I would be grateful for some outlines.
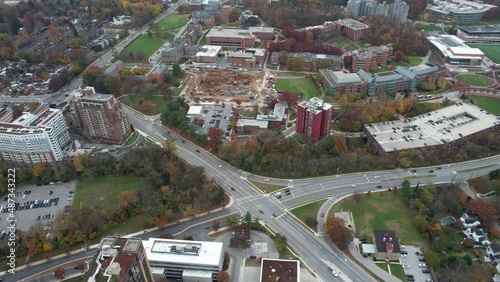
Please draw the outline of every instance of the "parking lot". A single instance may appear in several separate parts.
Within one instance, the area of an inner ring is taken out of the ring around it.
[[[426,258],[422,255],[416,255],[417,252],[421,254],[421,249],[416,247],[410,246],[401,246],[402,253],[407,252],[406,256],[402,255],[400,259],[404,269],[405,275],[413,275],[413,280],[408,278],[408,281],[425,282],[432,281],[430,274],[423,273],[422,271],[429,270],[428,267],[420,267],[419,264],[426,264],[426,261],[420,261]]]
[[[198,131],[202,134],[206,134],[211,127],[217,127],[226,133],[226,136],[228,136],[230,131],[232,128],[230,124],[233,118],[234,114],[232,114],[232,110],[230,106],[223,107],[203,107],[201,113],[198,117],[199,120],[203,120],[201,125],[198,123]]]
[[[67,183],[56,183],[38,186],[34,185],[25,186],[21,187],[17,187],[15,193],[17,194],[14,200],[18,207],[15,213],[16,225],[16,229],[26,231],[36,224],[40,224],[45,227],[59,214],[63,212],[65,205],[71,205],[75,188],[76,182],[72,181]],[[9,214],[3,206],[8,204],[6,197],[8,195],[3,195],[0,204],[3,207],[0,210],[0,231],[6,231],[9,224],[6,220]]]

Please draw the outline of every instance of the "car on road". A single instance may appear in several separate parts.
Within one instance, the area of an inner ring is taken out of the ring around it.
[[[49,195],[52,195],[53,193],[52,189],[49,193]]]
[[[207,226],[204,227],[204,229],[209,229],[211,227],[207,225]]]
[[[375,175],[374,178],[377,179],[381,177],[379,175]]]
[[[422,273],[427,274],[431,273],[430,272],[428,269],[424,269],[423,268]]]
[[[274,213],[272,213],[273,217],[277,217],[278,216]]]
[[[259,213],[264,214],[264,211],[263,210],[259,210]]]
[[[263,180],[266,182],[270,182],[271,181],[267,178]]]
[[[351,184],[350,187],[352,188],[356,188],[356,185],[355,184]]]
[[[324,213],[321,213],[321,218],[325,217],[324,216]]]
[[[433,170],[429,170],[429,173],[433,173],[435,171]]]
[[[377,189],[381,189],[382,187],[382,185],[377,185],[376,187]]]
[[[426,263],[419,263],[419,267],[424,268],[428,267]]]
[[[200,153],[200,150],[198,149],[196,149],[196,152]]]
[[[231,187],[232,192],[233,191],[236,191],[234,187]]]
[[[414,275],[410,274],[406,274],[406,276],[405,274],[406,278],[414,278]]]
[[[427,260],[424,258],[419,258],[419,261],[424,262]]]
[[[186,141],[184,140],[180,141],[183,143],[186,143]]]
[[[411,173],[416,173],[417,171],[418,170],[415,169],[411,170]]]
[[[406,265],[404,264],[402,265],[403,269],[409,269],[409,265]]]

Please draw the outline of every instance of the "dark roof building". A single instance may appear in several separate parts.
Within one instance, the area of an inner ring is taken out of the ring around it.
[[[262,260],[261,269],[260,282],[300,282],[300,261],[292,260],[288,260],[274,259],[264,258]]]
[[[376,251],[377,251],[375,255],[376,259],[381,260],[387,260],[391,261],[398,260],[400,256],[401,249],[395,233],[394,231],[390,230],[374,230],[374,236],[373,241],[376,247]]]
[[[500,25],[488,25],[486,26],[464,26],[458,27],[457,32],[457,36],[461,39],[468,43],[479,43],[496,42],[500,42]]]

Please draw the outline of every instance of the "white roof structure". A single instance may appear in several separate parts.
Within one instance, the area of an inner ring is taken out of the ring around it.
[[[239,119],[237,123],[237,127],[250,126],[254,126],[258,127],[262,129],[267,129],[268,127],[268,121],[263,120],[247,119]]]
[[[362,249],[364,254],[375,254],[376,252],[376,248],[374,244],[362,244]]]
[[[430,43],[438,49],[443,55],[448,57],[451,59],[480,59],[485,57],[484,53],[478,48],[472,48],[465,44],[465,42],[459,38],[453,35],[447,35],[441,34],[438,36],[431,36],[427,37]]]
[[[392,152],[407,149],[413,149],[441,145],[452,142],[500,124],[500,120],[494,115],[484,111],[473,105],[462,103],[420,115],[409,119],[375,123],[364,125],[366,131],[368,131],[385,152]]]
[[[215,57],[220,53],[222,46],[204,45],[203,45],[196,54],[196,57]]]
[[[453,0],[453,2],[448,1],[444,1],[435,0],[433,5],[428,8],[435,12],[447,15],[452,13],[453,14],[472,14],[483,13],[497,6],[488,4],[484,4],[463,0]]]
[[[190,106],[190,107],[187,113],[187,116],[196,116],[200,115],[203,109],[203,106]]]
[[[357,83],[361,83],[362,81],[358,74],[356,73],[347,73],[340,71],[334,71],[328,70],[329,73],[331,77],[336,84],[346,84]]]
[[[249,30],[239,29],[228,29],[217,27],[211,29],[206,36],[207,37],[221,37],[242,38],[255,38],[255,37]]]
[[[147,254],[148,262],[167,263],[172,262],[176,264],[185,265],[208,266],[212,266],[217,267],[221,259],[223,243],[221,242],[196,241],[178,240],[170,239],[151,238],[150,239],[142,242]]]

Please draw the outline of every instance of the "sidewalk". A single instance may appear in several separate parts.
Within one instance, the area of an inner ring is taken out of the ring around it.
[[[359,262],[358,263],[362,265],[371,272],[379,278],[386,282],[399,282],[402,281],[398,279],[387,272],[383,270],[379,267],[373,262],[373,258],[371,257],[364,258],[359,252],[355,244],[356,238],[355,241],[351,242],[349,246],[349,250],[354,259],[355,259]]]

